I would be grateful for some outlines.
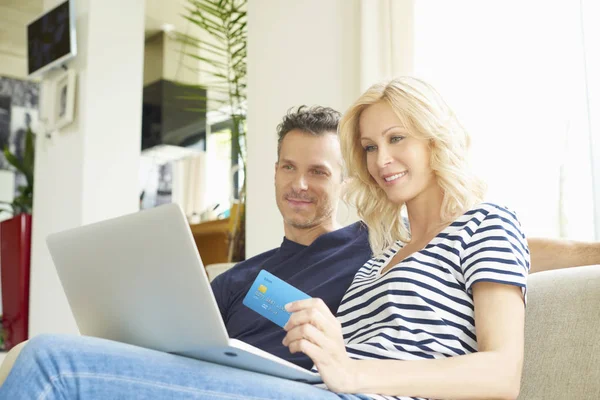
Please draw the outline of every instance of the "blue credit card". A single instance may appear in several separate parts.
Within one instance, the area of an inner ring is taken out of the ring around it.
[[[268,272],[264,270],[261,270],[244,299],[243,304],[252,310],[282,327],[284,327],[289,319],[291,314],[285,310],[285,305],[294,301],[311,298],[310,296]]]

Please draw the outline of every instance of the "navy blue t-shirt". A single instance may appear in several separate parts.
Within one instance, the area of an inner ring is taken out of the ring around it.
[[[230,338],[240,340],[309,370],[314,363],[303,353],[291,354],[288,348],[281,344],[286,332],[282,328],[251,310],[241,303],[261,269],[266,270],[295,287],[313,297],[321,298],[335,315],[342,298],[351,283],[356,272],[372,256],[368,241],[368,231],[364,224],[359,222],[320,236],[308,247],[284,238],[280,247],[258,255],[240,263],[217,277],[211,284]]]

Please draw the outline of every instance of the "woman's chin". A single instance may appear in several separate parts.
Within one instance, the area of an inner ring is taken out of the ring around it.
[[[407,202],[407,201],[411,199],[409,198],[405,195],[396,193],[387,193],[387,197],[389,201],[397,205],[400,205]]]
[[[400,205],[408,202],[412,200],[416,195],[414,190],[406,190],[406,187],[402,188],[394,187],[390,187],[386,188],[383,188],[386,195],[389,201],[395,204]]]

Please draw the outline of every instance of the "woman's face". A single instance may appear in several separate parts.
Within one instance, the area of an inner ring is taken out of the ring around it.
[[[361,114],[359,122],[360,136],[360,143],[366,154],[367,167],[369,173],[380,187],[384,190],[389,200],[397,204],[408,202],[422,195],[429,189],[437,185],[435,175],[430,166],[430,149],[427,141],[411,136],[400,120],[394,113],[391,107],[386,102],[378,102],[366,108]]]

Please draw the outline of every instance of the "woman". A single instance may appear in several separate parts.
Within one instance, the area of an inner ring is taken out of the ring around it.
[[[529,257],[526,241],[513,214],[502,207],[482,203],[483,185],[471,175],[464,161],[470,140],[450,110],[432,88],[417,79],[403,78],[372,87],[352,106],[340,124],[342,148],[354,187],[353,200],[368,226],[374,257],[360,269],[340,305],[337,320],[319,298],[300,301],[285,306],[292,314],[283,343],[293,352],[304,352],[313,360],[329,391],[304,384],[198,361],[90,338],[78,338],[76,347],[71,339],[56,337],[35,338],[26,346],[4,386],[0,390],[0,397],[26,393],[64,396],[74,393],[110,398],[123,396],[123,390],[142,398],[216,398],[355,399],[401,397],[471,399],[518,397],[523,352],[524,296]],[[77,363],[99,366],[97,372],[75,377],[61,372],[61,365]],[[120,356],[119,365],[130,378],[122,379],[102,367]],[[143,377],[132,379],[137,369],[144,370]],[[70,356],[73,351],[85,351],[85,356]],[[408,220],[400,215],[405,207]],[[35,362],[44,357],[52,362]],[[30,382],[19,382],[29,376]]]
[[[335,319],[317,299],[306,300],[289,306],[294,312],[286,328],[290,331],[284,341],[293,352],[302,351],[312,358],[329,389],[339,392],[364,393],[457,399],[516,398],[519,390],[523,357],[524,303],[529,257],[526,239],[514,214],[502,207],[489,203],[481,204],[485,186],[470,173],[466,163],[469,138],[452,112],[433,88],[418,79],[402,78],[386,84],[374,85],[355,102],[340,122],[340,141],[353,186],[351,194],[360,216],[369,226],[370,241],[375,257],[359,270],[343,299]],[[409,230],[400,214],[404,207],[407,211]]]

